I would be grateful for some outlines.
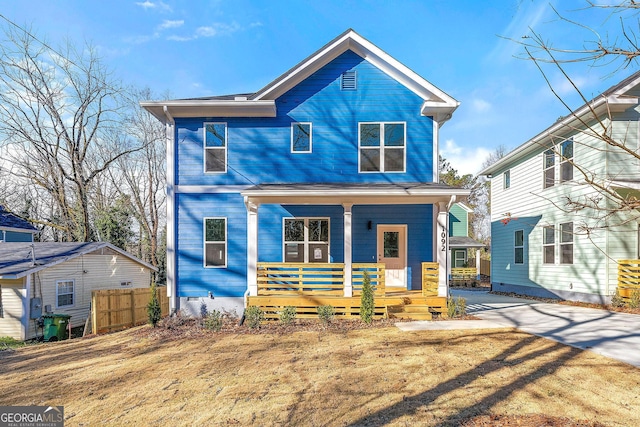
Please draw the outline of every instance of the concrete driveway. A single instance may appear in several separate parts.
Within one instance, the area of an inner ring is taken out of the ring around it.
[[[524,332],[554,340],[561,343],[590,351],[640,367],[640,315],[636,315],[555,304],[491,294],[485,291],[473,291],[453,290],[451,295],[464,297],[467,302],[467,312],[480,318],[482,323],[490,327],[514,327]],[[450,322],[429,322],[434,324],[441,323],[454,323],[459,321]],[[459,328],[452,324],[452,328]]]

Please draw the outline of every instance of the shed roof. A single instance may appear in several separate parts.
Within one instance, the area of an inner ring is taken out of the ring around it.
[[[5,209],[4,206],[0,205],[0,229],[14,229],[18,231],[22,231],[34,233],[38,231],[30,222],[24,219]]]
[[[86,254],[95,253],[103,253],[109,251],[115,252],[153,271],[157,271],[157,268],[106,242],[83,242],[79,243],[63,242],[53,242],[19,243],[0,243],[0,278],[9,279],[18,279],[47,268]]]

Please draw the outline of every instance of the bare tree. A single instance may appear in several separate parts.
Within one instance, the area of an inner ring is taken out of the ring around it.
[[[70,43],[59,49],[53,49],[36,38],[30,31],[9,24],[5,27],[0,48],[0,144],[4,144],[7,157],[1,167],[24,185],[39,188],[38,193],[47,195],[51,206],[50,215],[38,219],[56,230],[62,240],[90,241],[92,237],[90,200],[97,179],[116,161],[143,148],[145,144],[127,136],[121,129],[126,92],[110,73],[91,46],[77,47]]]

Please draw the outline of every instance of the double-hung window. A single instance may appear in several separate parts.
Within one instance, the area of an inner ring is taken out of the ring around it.
[[[543,264],[555,264],[555,226],[545,226],[543,229]]]
[[[514,234],[514,264],[524,264],[524,230],[516,230]]]
[[[573,225],[572,221],[567,223],[560,224],[560,240],[559,244],[560,252],[560,264],[573,264]]]
[[[291,123],[291,153],[312,153],[312,123]]]
[[[389,122],[382,122],[378,123],[359,123],[359,171],[364,173],[371,172],[405,172],[406,156],[406,128],[405,123]]]
[[[75,297],[75,285],[74,280],[61,280],[56,282],[56,302],[58,308],[65,307],[69,307],[74,305]]]
[[[227,127],[226,123],[220,123],[208,122],[204,124],[204,167],[206,173],[223,173],[227,172]]]
[[[315,263],[313,262],[325,263],[329,262],[329,218],[285,218],[283,228],[284,250],[284,262]]]
[[[226,267],[227,261],[227,227],[226,218],[204,218],[204,267],[219,268]]]
[[[573,164],[574,148],[572,139],[568,139],[561,144],[560,147],[561,160],[560,161],[560,181],[564,182],[573,180]]]
[[[543,183],[544,181],[543,188],[547,188],[551,187],[555,185],[555,153],[553,149],[549,149],[544,152]]]

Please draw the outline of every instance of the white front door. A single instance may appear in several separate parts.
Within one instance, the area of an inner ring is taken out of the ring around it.
[[[385,285],[386,287],[407,289],[407,278],[406,269],[407,265],[406,248],[406,239],[407,229],[406,225],[378,225],[377,234],[378,263],[385,263]]]

